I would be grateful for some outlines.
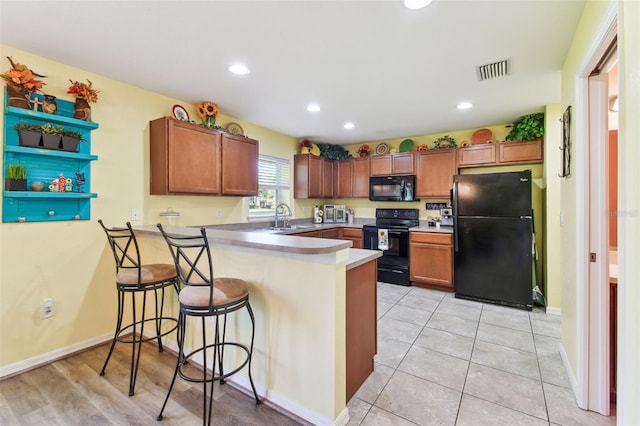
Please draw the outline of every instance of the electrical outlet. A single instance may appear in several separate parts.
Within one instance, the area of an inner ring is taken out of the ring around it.
[[[223,209],[219,208],[217,210],[217,217],[220,218],[222,217],[222,210]]]
[[[307,208],[306,206],[302,208],[303,214],[304,215],[306,215],[308,211],[308,206]]]
[[[132,208],[131,211],[131,219],[132,221],[136,221],[140,220],[140,214],[139,209],[135,208]]]
[[[48,298],[43,300],[40,307],[40,313],[41,319],[44,319],[49,318],[54,316],[55,312],[54,307],[54,303],[52,298]]]

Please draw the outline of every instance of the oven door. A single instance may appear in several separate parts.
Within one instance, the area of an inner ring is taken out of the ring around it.
[[[369,249],[378,250],[378,229],[388,229],[388,249],[383,251],[383,257],[406,259],[408,260],[408,249],[409,243],[408,241],[409,233],[407,229],[397,229],[369,226],[365,226],[363,229],[363,245],[365,249]],[[380,262],[383,259],[379,259]]]

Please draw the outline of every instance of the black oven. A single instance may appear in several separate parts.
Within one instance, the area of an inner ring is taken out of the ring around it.
[[[418,209],[376,209],[376,224],[364,225],[363,230],[363,245],[364,249],[383,250],[383,255],[378,260],[377,281],[408,286],[410,285],[409,262],[409,228],[419,224]],[[379,233],[382,229],[387,239],[380,245]]]

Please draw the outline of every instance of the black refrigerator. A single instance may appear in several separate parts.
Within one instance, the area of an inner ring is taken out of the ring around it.
[[[532,288],[532,277],[533,259],[532,248],[533,234],[531,192],[531,169],[520,172],[493,173],[469,175],[456,175],[453,180],[452,199],[454,226],[454,289],[455,297],[511,306],[523,309],[531,310],[533,305]]]

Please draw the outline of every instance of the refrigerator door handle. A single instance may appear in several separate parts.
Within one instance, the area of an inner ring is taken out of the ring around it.
[[[454,180],[451,197],[453,206],[453,213],[454,221],[453,219],[454,247],[454,252],[458,252],[458,181]]]

